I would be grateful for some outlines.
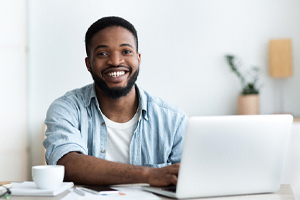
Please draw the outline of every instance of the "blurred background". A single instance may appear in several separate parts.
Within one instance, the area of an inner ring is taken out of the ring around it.
[[[276,101],[278,97],[276,80],[269,76],[268,46],[271,39],[288,38],[292,40],[293,58],[293,75],[284,80],[284,90],[279,94],[284,103],[280,111],[300,117],[300,0],[184,0],[158,0],[146,1],[130,0],[126,1],[116,0],[107,1],[99,0],[84,1],[80,0],[38,0],[0,0],[0,180],[31,180],[31,166],[43,164],[43,123],[46,112],[51,102],[68,91],[92,83],[92,79],[84,64],[85,54],[84,37],[87,29],[94,21],[105,16],[119,16],[128,20],[136,27],[139,38],[139,50],[142,55],[141,68],[137,83],[148,92],[182,108],[189,115],[237,115],[237,99],[242,89],[239,79],[231,71],[225,59],[225,54],[234,54],[242,60],[243,68],[254,66],[260,67],[259,85],[260,89],[259,98],[260,114],[271,114],[280,112]]]

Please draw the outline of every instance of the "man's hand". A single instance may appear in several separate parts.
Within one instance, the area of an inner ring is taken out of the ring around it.
[[[162,168],[150,168],[149,171],[149,184],[153,186],[166,186],[172,184],[177,185],[178,173],[180,165],[179,163],[177,164],[170,165]]]

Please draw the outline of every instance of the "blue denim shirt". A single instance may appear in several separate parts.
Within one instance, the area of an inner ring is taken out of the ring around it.
[[[52,103],[49,108],[46,116],[45,123],[47,126],[46,134],[47,138],[44,140],[43,144],[46,149],[45,157],[48,164],[56,164],[59,159],[66,154],[73,151],[103,159],[105,159],[107,144],[107,129],[98,104],[94,83],[69,92]],[[161,167],[180,162],[184,137],[187,115],[181,110],[168,104],[160,99],[151,96],[140,88],[136,86],[139,96],[139,105],[142,110],[130,144],[130,164],[144,166],[157,167]]]

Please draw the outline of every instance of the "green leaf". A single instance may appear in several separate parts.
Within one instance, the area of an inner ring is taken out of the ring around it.
[[[235,56],[233,55],[225,55],[227,62],[229,66],[233,73],[235,73],[240,80],[242,85],[242,93],[243,95],[254,94],[259,94],[259,90],[256,86],[258,79],[260,69],[257,67],[252,67],[250,73],[246,74],[246,75],[241,73],[239,70],[240,67],[235,64],[234,59],[235,61]],[[246,76],[248,76],[250,75],[252,76],[250,81],[246,81]]]

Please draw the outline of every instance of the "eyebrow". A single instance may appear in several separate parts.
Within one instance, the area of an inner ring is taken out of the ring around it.
[[[95,51],[100,48],[107,48],[110,46],[106,45],[99,45],[93,50]],[[126,43],[122,44],[121,43],[120,47],[127,46],[132,47],[130,48],[135,48],[131,45]]]
[[[124,43],[126,44],[121,44],[120,47],[124,46],[128,46],[132,48],[134,48],[132,45],[128,44]]]
[[[106,45],[99,45],[93,50],[95,51],[99,48],[108,48],[108,46]]]

